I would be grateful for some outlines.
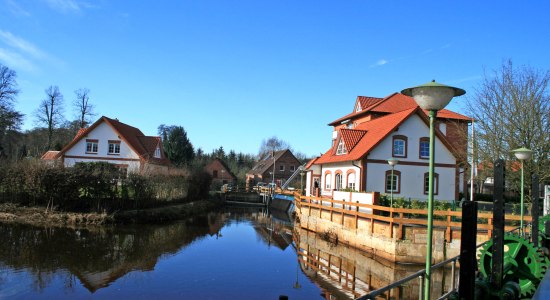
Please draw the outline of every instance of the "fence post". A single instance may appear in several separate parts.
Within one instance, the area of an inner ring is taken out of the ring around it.
[[[492,251],[492,267],[491,282],[496,290],[500,290],[502,287],[503,276],[504,244],[505,219],[504,208],[504,200],[503,195],[505,186],[504,185],[504,163],[502,159],[497,159],[494,164],[494,182],[493,205],[493,216],[494,220],[493,235],[494,233]]]
[[[477,219],[477,202],[469,201],[465,201],[462,208],[461,247],[459,261],[460,265],[459,286],[459,299],[474,299],[476,263],[477,265],[476,256]]]
[[[451,209],[448,209],[447,212],[448,213],[447,218],[446,238],[446,239],[450,244],[451,240],[451,220],[452,222],[451,215]]]
[[[357,230],[358,228],[358,219],[359,205],[359,201],[356,201],[356,205],[355,218],[355,226]]]

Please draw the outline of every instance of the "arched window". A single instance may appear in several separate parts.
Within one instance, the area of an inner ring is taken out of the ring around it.
[[[331,179],[331,174],[328,170],[326,174],[325,172],[325,190],[330,190],[331,188],[331,183],[332,177]]]
[[[427,173],[424,173],[424,194],[427,195],[429,194],[429,172],[425,172]],[[434,195],[438,195],[439,173],[434,173]]]
[[[407,156],[407,137],[402,135],[394,135],[392,139],[392,156],[395,157],[401,157],[406,158]]]
[[[351,190],[355,191],[355,172],[349,172],[347,176],[347,180],[348,188]]]
[[[338,189],[338,191],[342,190],[342,174],[340,173],[336,173],[335,178],[335,187],[337,191]]]
[[[393,193],[400,193],[401,177],[401,172],[396,170],[393,171],[393,178],[392,175],[392,170],[387,170],[385,173],[385,193],[390,193],[393,189]]]

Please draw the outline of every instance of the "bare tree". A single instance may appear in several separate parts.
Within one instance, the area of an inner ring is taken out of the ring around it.
[[[13,106],[15,99],[19,92],[17,88],[16,76],[16,72],[1,64],[0,65],[0,158],[5,157],[7,152],[10,153],[9,149],[13,148],[14,142],[9,137],[9,133],[18,130],[22,122],[23,114],[20,113],[14,110]]]
[[[38,109],[36,112],[37,123],[46,127],[48,131],[48,136],[47,149],[50,150],[52,145],[52,140],[53,132],[57,125],[58,125],[63,121],[62,112],[63,96],[59,90],[58,86],[51,86],[45,90],[46,95],[46,99],[42,100]]]
[[[514,156],[511,151],[516,148],[525,147],[534,151],[531,159],[525,162],[525,168],[526,174],[537,173],[542,181],[550,179],[550,95],[549,91],[550,77],[550,72],[535,69],[528,66],[514,67],[511,61],[505,61],[500,69],[485,77],[479,88],[475,92],[473,98],[469,98],[467,104],[470,115],[476,120],[476,139],[478,156],[481,162],[487,164],[498,158],[509,160],[507,178],[512,187],[519,191],[519,178],[518,165]],[[528,174],[527,188],[531,178]]]
[[[89,103],[89,95],[90,91],[86,88],[81,88],[75,91],[76,98],[73,103],[74,108],[78,113],[78,119],[80,123],[80,128],[84,128],[91,122],[91,118],[96,115],[93,111],[94,106]]]
[[[271,137],[266,140],[263,140],[259,150],[258,155],[259,159],[261,159],[266,155],[272,151],[276,151],[285,149],[289,149],[291,148],[288,143],[283,140],[280,139],[275,136]]]

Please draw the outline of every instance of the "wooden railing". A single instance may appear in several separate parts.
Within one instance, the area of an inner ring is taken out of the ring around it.
[[[412,225],[423,226],[427,226],[427,219],[428,211],[424,209],[390,208],[390,207],[366,204],[362,203],[337,200],[324,197],[316,197],[302,196],[298,193],[294,193],[296,209],[307,209],[310,216],[312,209],[318,210],[319,218],[324,211],[330,213],[330,221],[332,221],[335,214],[341,215],[340,222],[342,226],[344,223],[344,217],[352,217],[355,221],[355,229],[357,229],[359,219],[370,220],[371,224],[375,222],[387,223],[392,230],[388,230],[388,237],[393,238],[394,233],[393,226],[399,226],[395,238],[399,239],[403,239],[403,227]],[[450,242],[452,239],[452,230],[460,231],[462,211],[451,211],[450,209],[445,211],[435,210],[433,224],[434,228],[445,228],[445,239]],[[478,235],[482,234],[486,234],[488,238],[492,237],[493,213],[478,212]],[[506,222],[505,231],[509,231],[519,226],[514,223],[519,223],[520,215],[514,215],[506,214],[505,217]],[[524,216],[524,222],[528,223],[531,222],[531,216]],[[370,226],[371,234],[374,232],[374,226]]]

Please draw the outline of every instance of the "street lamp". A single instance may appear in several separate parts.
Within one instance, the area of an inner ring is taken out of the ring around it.
[[[464,95],[465,91],[462,89],[437,83],[434,81],[415,87],[404,89],[401,93],[407,96],[413,97],[417,104],[423,109],[429,111],[430,134],[429,151],[429,179],[428,186],[429,190],[428,197],[427,243],[426,261],[424,299],[430,300],[431,276],[432,244],[433,222],[433,207],[434,185],[434,164],[435,128],[434,123],[438,110],[442,109],[450,102],[453,97]]]
[[[519,159],[521,162],[521,186],[520,190],[521,196],[521,206],[520,211],[521,216],[520,221],[520,233],[523,237],[524,231],[523,223],[524,211],[524,161],[530,159],[530,158],[532,154],[532,150],[523,147],[523,148],[516,149],[512,151],[518,160]]]
[[[394,181],[394,168],[399,162],[399,160],[395,158],[391,158],[387,160],[388,164],[391,166],[392,170],[391,169],[390,192],[390,207],[393,207],[393,199]]]

